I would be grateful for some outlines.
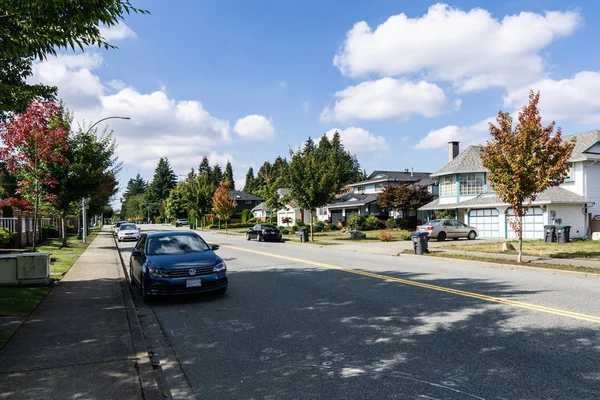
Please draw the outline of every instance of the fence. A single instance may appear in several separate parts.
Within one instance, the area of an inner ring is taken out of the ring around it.
[[[17,218],[0,218],[0,228],[5,228],[11,232],[12,233],[16,233],[16,226]]]

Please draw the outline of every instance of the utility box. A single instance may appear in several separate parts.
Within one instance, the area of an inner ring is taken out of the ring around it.
[[[14,254],[9,254],[7,255],[0,255],[0,285],[17,285],[19,282],[17,276],[17,263],[18,255]]]
[[[20,284],[29,283],[45,283],[48,281],[50,274],[50,253],[24,253],[17,256],[17,277]]]

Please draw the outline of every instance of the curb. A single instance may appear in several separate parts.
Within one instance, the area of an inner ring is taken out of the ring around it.
[[[149,353],[145,347],[140,344],[142,343],[146,344],[142,329],[139,320],[137,310],[135,307],[130,289],[130,278],[128,273],[119,247],[113,236],[113,240],[118,254],[121,265],[121,271],[125,279],[121,280],[121,286],[123,293],[133,346],[137,361],[136,367],[140,380],[142,395],[145,400],[161,400],[167,398],[172,398],[168,388],[159,388],[158,380],[155,374],[158,373],[153,369]]]
[[[530,265],[519,265],[499,263],[484,261],[471,260],[451,257],[442,257],[436,256],[432,258],[444,261],[465,262],[476,264],[481,267],[487,268],[508,269],[518,269],[555,274],[560,274],[577,275],[581,277],[600,279],[600,271],[597,273],[574,271],[540,267],[535,266],[535,262]],[[405,257],[407,258],[424,257],[420,255],[399,253],[395,256],[402,258]],[[562,265],[568,265],[567,263]]]

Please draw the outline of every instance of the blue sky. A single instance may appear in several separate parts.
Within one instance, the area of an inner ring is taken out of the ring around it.
[[[33,80],[59,86],[59,94],[75,113],[75,118],[88,124],[108,115],[130,115],[131,121],[107,120],[115,133],[124,167],[120,177],[121,187],[138,172],[150,180],[159,157],[168,157],[177,174],[185,174],[205,156],[222,165],[231,159],[238,188],[250,165],[257,170],[264,161],[286,155],[310,136],[315,138],[339,128],[346,148],[356,153],[363,168],[370,172],[376,169],[434,172],[446,163],[446,142],[457,139],[463,146],[486,142],[488,122],[500,109],[513,112],[525,104],[528,89],[542,91],[541,112],[547,122],[554,118],[567,134],[597,128],[600,123],[600,57],[595,39],[600,37],[599,4],[590,0],[570,3],[555,1],[456,1],[448,4],[422,1],[251,1],[185,1],[140,0],[132,2],[153,14],[128,16],[120,27],[105,30],[105,35],[119,50],[88,49],[84,54],[61,51],[59,56],[36,65]]]

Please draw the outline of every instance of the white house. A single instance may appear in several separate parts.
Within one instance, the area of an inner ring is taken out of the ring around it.
[[[349,185],[351,191],[339,197],[336,202],[329,204],[325,206],[332,222],[345,221],[354,213],[359,213],[366,216],[373,214],[381,214],[383,212],[377,203],[378,194],[382,192],[386,186],[411,185],[419,185],[426,186],[435,199],[438,194],[437,182],[430,178],[430,173],[416,172],[407,169],[404,171],[375,171],[369,175],[366,180]],[[419,220],[426,214],[413,212],[415,214],[407,217],[412,217]],[[394,213],[393,211],[389,216],[396,217],[403,217],[400,212]]]
[[[277,212],[277,225],[288,226],[293,226],[298,221],[302,221],[307,224],[310,222],[310,211],[303,209],[293,200],[288,202],[285,208]],[[322,208],[318,208],[315,214],[318,220],[324,221],[327,220],[327,212]],[[282,197],[290,194],[289,189],[278,189],[277,193]],[[289,218],[291,222],[287,223],[282,222],[284,218]]]
[[[261,202],[251,210],[252,214],[253,214],[254,218],[256,218],[263,221],[270,217],[271,213],[271,210],[266,209],[266,202]]]
[[[482,164],[479,146],[471,146],[459,154],[459,142],[449,142],[449,163],[430,177],[439,179],[439,198],[420,208],[420,211],[427,211],[431,214],[440,209],[454,209],[458,220],[479,229],[481,238],[516,238],[515,233],[508,222],[508,218],[513,215],[511,207],[496,196],[487,181],[488,170]],[[571,226],[571,237],[577,238],[588,234],[589,222],[593,213],[599,213],[598,206],[600,199],[600,164],[595,164],[600,158],[600,131],[591,131],[572,136],[577,137],[577,143],[571,158],[572,164],[571,175],[568,181],[558,187],[550,188],[537,196],[523,222],[523,238],[528,239],[544,239],[544,225],[561,224]]]

